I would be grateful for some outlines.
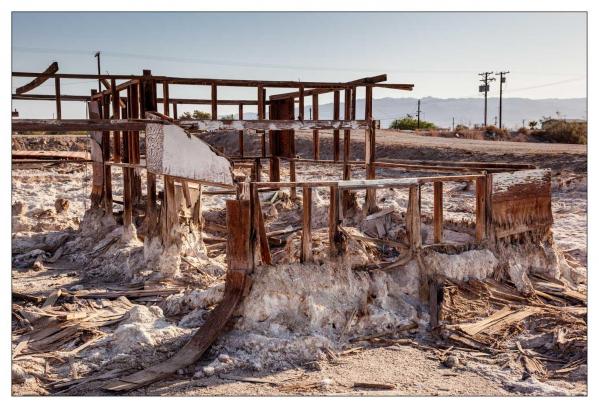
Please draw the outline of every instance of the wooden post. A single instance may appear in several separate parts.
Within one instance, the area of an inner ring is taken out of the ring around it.
[[[347,129],[348,130],[344,130],[344,165],[343,180],[349,180],[351,172],[350,167],[348,163],[350,159],[350,146],[351,130]],[[350,87],[345,89],[344,110],[344,120],[351,120],[351,91]]]
[[[292,160],[289,160],[289,165],[290,181],[292,182],[296,182],[296,164],[294,159],[290,159]],[[297,197],[297,193],[295,187],[290,187],[290,198],[293,202]]]
[[[240,157],[244,158],[244,132],[245,131],[241,130],[238,132],[239,142],[239,151]],[[243,120],[243,104],[239,104],[239,113],[238,111],[239,120]]]
[[[116,85],[116,80],[112,78],[111,83],[112,109],[113,115],[112,114],[113,119],[120,119],[120,99],[119,92]],[[121,146],[120,131],[113,131],[114,153],[114,157],[113,159],[116,163],[121,162],[122,157],[121,150]]]
[[[103,139],[101,131],[90,131],[90,151],[92,162],[92,186],[90,199],[92,208],[98,208],[101,206],[104,195],[104,175],[105,171],[103,163],[103,149],[102,145]],[[93,120],[96,119],[101,119],[100,110],[100,103],[96,100],[91,100],[88,104],[89,118]],[[97,91],[92,89],[91,94],[94,95]]]
[[[163,81],[163,111],[165,116],[170,116],[170,112],[169,91],[169,85],[167,81]]]
[[[257,86],[258,110],[258,120],[265,120],[265,90],[263,86]],[[266,132],[262,130],[261,135],[261,153],[262,157],[266,157]],[[271,156],[272,154],[272,142],[271,144]],[[272,132],[269,134],[272,139]],[[271,181],[273,181],[272,178],[271,176]]]
[[[173,104],[173,118],[174,120],[178,120],[177,103],[173,103],[172,106]]]
[[[238,273],[246,274],[252,271],[254,267],[254,241],[252,231],[252,217],[250,200],[226,200],[227,218],[227,261],[229,272],[226,279],[230,279],[229,274],[234,275]]]
[[[482,242],[486,237],[486,198],[487,194],[486,181],[486,176],[476,178],[476,221],[475,234],[476,242]]]
[[[255,180],[252,181],[260,182],[261,180],[261,170],[262,172],[261,159],[259,158],[255,158]]]
[[[319,130],[313,130],[313,152],[314,160],[319,160],[320,156]],[[314,93],[312,96],[312,114],[313,120],[319,120],[319,107],[318,94]]]
[[[342,251],[339,238],[338,223],[339,225],[339,194],[337,186],[331,186],[330,189],[329,220],[328,219],[329,236],[329,251],[330,257],[335,257],[341,254]]]
[[[304,119],[305,110],[304,105],[304,87],[302,86],[300,86],[299,91],[299,112],[298,119],[303,121]]]
[[[430,325],[430,329],[434,330],[438,327],[439,313],[439,292],[442,287],[439,283],[435,277],[430,278],[428,283],[429,289],[429,307]]]
[[[263,215],[259,196],[256,185],[252,183],[250,188],[251,192],[251,197],[253,217],[252,216],[254,228],[259,241],[261,258],[263,264],[272,265],[272,261],[270,251],[268,240],[265,229]]]
[[[433,216],[434,230],[434,243],[441,243],[443,240],[443,182],[433,182],[434,198],[434,212]]]
[[[356,86],[352,87],[352,91],[351,108],[351,118],[352,120],[356,120]]]
[[[338,129],[333,130],[333,158],[334,162],[338,162],[340,153],[340,133]],[[333,114],[333,120],[339,120],[340,116],[340,93],[339,89],[334,91]]]
[[[164,217],[163,227],[161,236],[164,244],[167,248],[174,242],[175,236],[173,235],[179,222],[178,217],[178,205],[175,194],[175,180],[173,177],[164,175],[164,194],[162,210],[161,211]]]
[[[486,174],[485,189],[485,211],[486,235],[490,242],[495,242],[495,233],[493,223],[492,196],[493,198],[493,174],[491,173]]]
[[[202,228],[203,224],[202,219],[202,200],[203,186],[200,182],[198,185],[198,196],[193,209],[191,218],[192,222],[196,227],[199,231],[200,237],[201,239],[202,233]]]
[[[303,187],[303,203],[302,224],[301,247],[300,261],[304,263],[313,261],[312,250],[312,239],[311,216],[312,194],[312,189],[309,187]]]
[[[105,163],[111,160],[110,137],[110,132],[105,130],[102,134],[103,164],[104,166],[104,206],[106,215],[112,215],[113,200],[112,197],[112,179],[111,166]],[[110,115],[110,96],[106,95],[103,98],[102,114],[104,119],[109,119]]]
[[[126,167],[122,168],[123,176],[123,204],[124,208],[123,215],[123,222],[124,226],[130,226],[133,222],[133,211],[132,188],[132,179],[133,169],[131,168]],[[131,153],[131,135],[129,131],[123,131],[123,162],[127,163],[131,163],[132,154]],[[127,97],[127,105],[123,108],[121,108],[121,117],[126,120],[129,116],[128,107],[129,101]]]
[[[55,77],[55,87],[56,107],[56,116],[57,120],[61,120],[62,119],[61,106],[61,96],[60,83],[60,79],[59,77]]]
[[[420,186],[411,186],[409,189],[409,194],[408,205],[406,215],[406,228],[408,235],[411,250],[417,250],[422,247],[421,226],[421,219],[419,202],[420,202]]]
[[[147,237],[153,237],[159,233],[157,207],[156,174],[147,171],[147,204],[146,215]],[[146,77],[140,81],[140,95],[141,99],[140,104],[140,115],[145,118],[145,112],[157,111],[156,81],[151,78],[151,70],[143,70],[143,76]]]
[[[139,98],[140,84],[134,84],[128,87],[127,96],[128,108],[129,110],[128,117],[134,119],[139,118],[140,112],[140,105]],[[139,164],[141,155],[140,152],[139,131],[130,132],[130,163]],[[141,169],[135,167],[132,172],[132,199],[134,203],[140,203],[142,194],[141,183]]]
[[[212,120],[218,120],[217,101],[217,87],[216,83],[212,83],[211,86],[211,112],[212,110],[211,116]]]
[[[368,128],[365,135],[365,155],[366,173],[367,179],[376,179],[376,173],[374,164],[375,160],[375,129],[372,117],[372,86],[367,84],[366,89],[365,112],[365,118],[368,122]],[[376,189],[371,188],[366,191],[365,213],[368,214],[375,212],[377,208],[376,203]]]

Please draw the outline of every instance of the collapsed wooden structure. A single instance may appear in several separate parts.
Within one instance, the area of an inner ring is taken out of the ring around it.
[[[433,228],[433,246],[443,244],[443,183],[461,181],[475,182],[476,188],[475,240],[479,244],[491,244],[496,240],[531,231],[545,230],[551,226],[550,172],[526,164],[504,163],[377,160],[375,119],[373,113],[373,90],[378,87],[411,91],[411,84],[386,84],[386,74],[343,83],[326,82],[270,81],[191,78],[156,76],[146,69],[142,75],[111,75],[59,74],[54,64],[42,73],[13,72],[13,77],[35,78],[17,90],[12,99],[33,100],[55,100],[56,119],[12,119],[13,132],[42,131],[62,132],[85,131],[90,133],[93,174],[91,198],[92,207],[113,215],[112,167],[123,168],[123,226],[142,225],[145,240],[157,237],[167,244],[172,238],[170,232],[178,223],[179,198],[184,199],[187,208],[192,207],[195,221],[200,223],[202,186],[216,187],[212,193],[233,195],[235,199],[227,201],[227,252],[229,269],[225,298],[190,342],[171,359],[157,366],[113,382],[107,389],[122,391],[145,385],[163,377],[199,358],[220,332],[247,289],[259,253],[261,264],[271,264],[272,260],[258,192],[289,188],[292,200],[302,190],[301,263],[313,260],[311,206],[313,189],[326,188],[330,192],[328,228],[330,258],[344,255],[343,236],[340,226],[349,206],[348,191],[367,190],[363,210],[366,215],[378,212],[376,191],[382,189],[407,189],[409,196],[405,222],[409,242],[404,249],[413,255],[422,251],[420,192],[423,185],[432,184],[434,193]],[[239,155],[228,157],[207,146],[192,133],[218,130],[238,131]],[[333,164],[342,166],[342,180],[299,181],[297,167],[312,164]],[[92,90],[89,96],[61,94],[61,81],[72,79],[98,79],[106,90]],[[211,93],[211,99],[182,99],[168,97],[171,85],[208,86]],[[220,87],[251,87],[256,89],[256,100],[225,100],[217,98]],[[313,130],[313,158],[297,157],[294,133],[299,130]],[[211,120],[198,120],[178,117],[177,108],[181,104],[210,105]],[[89,119],[62,119],[61,101],[81,101],[88,104]],[[413,171],[431,171],[442,175],[385,179],[376,179],[377,168],[395,168]],[[333,129],[333,160],[321,160],[319,132],[324,129]],[[364,130],[364,160],[351,160],[351,130]],[[333,96],[333,119],[319,119],[319,96],[331,92]],[[244,140],[252,130],[260,146],[260,156],[248,156],[244,151]],[[218,107],[222,105],[233,105],[239,108],[238,120],[219,119]],[[26,94],[50,78],[55,81],[55,95]],[[365,110],[359,120],[356,110],[356,89],[365,87]],[[237,181],[231,172],[227,173],[229,168],[251,168],[251,176]],[[243,119],[245,106],[257,106],[257,120]],[[366,179],[350,179],[353,167],[365,168]],[[293,92],[265,96],[268,88],[293,88]],[[305,99],[312,99],[312,120],[305,120]],[[289,180],[281,180],[281,162],[289,165]],[[163,192],[157,192],[157,177],[164,177]],[[262,180],[263,166],[267,162],[269,180]],[[200,193],[194,203],[191,197],[192,186]],[[343,119],[340,112],[342,91],[344,100]],[[140,132],[145,134],[143,150]],[[214,167],[205,172],[207,163]]]

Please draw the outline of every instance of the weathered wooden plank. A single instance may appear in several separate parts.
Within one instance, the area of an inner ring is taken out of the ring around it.
[[[36,77],[32,81],[20,87],[15,90],[16,94],[22,94],[32,90],[41,85],[47,80],[54,74],[58,71],[59,67],[57,62],[53,62],[44,72],[37,74],[29,75],[27,76]],[[13,72],[13,76],[18,76],[20,75],[14,75]]]
[[[476,181],[476,219],[475,234],[475,238],[477,242],[482,242],[486,237],[486,219],[485,221],[486,213],[486,178],[478,178]]]
[[[329,217],[328,224],[329,246],[329,253],[330,257],[335,257],[341,255],[342,251],[340,239],[340,235],[338,227],[340,222],[339,217],[339,191],[336,185],[331,185],[330,188]]]
[[[344,164],[345,162],[343,177],[344,180],[350,180],[350,168],[348,164],[350,159],[351,139],[351,131],[345,128],[344,133]],[[344,94],[344,120],[351,120],[351,88],[346,88]]]
[[[90,147],[92,163],[92,184],[90,200],[92,208],[99,208],[102,202],[104,181],[104,174],[102,141],[102,132],[97,131],[89,132],[90,138]],[[95,119],[100,119],[100,105],[98,101],[90,101],[88,104],[88,110],[90,118]]]
[[[217,90],[217,84],[212,82],[211,87],[211,112],[212,120],[216,120],[218,119]]]
[[[414,250],[418,250],[422,247],[421,226],[420,199],[420,186],[410,186],[409,191],[408,206],[406,214],[406,227],[410,248]]]
[[[319,130],[314,128],[313,133],[313,154],[314,160],[319,160],[320,156],[320,151]],[[314,94],[312,97],[312,114],[313,120],[319,120],[319,105],[318,94]]]
[[[310,262],[313,260],[312,247],[312,229],[311,225],[312,215],[312,190],[308,187],[303,187],[303,196],[302,200],[303,204],[302,221],[301,249],[300,260],[303,263]]]
[[[338,129],[333,129],[333,159],[335,162],[339,162],[340,148],[339,144],[340,142],[340,134]],[[333,120],[339,120],[340,116],[340,93],[339,89],[334,91],[333,106]]]
[[[244,131],[240,130],[238,133],[239,140],[238,144],[239,148],[239,154],[243,159],[244,155]],[[243,120],[243,104],[239,104],[238,109],[239,109],[238,114],[238,118],[239,120]]]
[[[434,182],[433,185],[433,200],[434,204],[433,213],[434,233],[433,235],[435,244],[443,242],[443,182]]]
[[[56,109],[56,117],[58,120],[62,119],[62,112],[60,82],[60,78],[55,78],[55,89]]]
[[[265,228],[262,210],[256,184],[252,183],[251,188],[251,196],[254,228],[257,236],[260,248],[261,259],[263,264],[272,265],[272,262],[270,250]]]
[[[163,96],[162,100],[163,106],[163,111],[165,116],[170,116],[170,109],[169,88],[169,83],[165,80],[162,85],[163,85]]]
[[[120,101],[119,92],[116,88],[116,83],[114,79],[111,82],[111,86],[112,94],[111,92],[112,104],[112,119],[117,120],[121,119],[120,114]],[[116,130],[113,133],[114,153],[113,157],[113,161],[117,162],[121,162],[122,157],[121,150],[121,137],[120,131]]]

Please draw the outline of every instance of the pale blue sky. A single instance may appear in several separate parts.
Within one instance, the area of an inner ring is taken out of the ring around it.
[[[160,75],[221,78],[343,81],[387,72],[389,82],[415,83],[414,92],[405,92],[377,89],[374,97],[429,96],[446,98],[478,96],[478,72],[486,71],[510,70],[504,96],[539,98],[586,97],[586,13],[199,13],[24,13],[14,12],[12,22],[13,43],[12,69],[20,71],[41,71],[54,60],[58,61],[61,73],[96,73],[95,51],[102,50],[102,72],[139,75],[144,67]],[[52,115],[53,102],[36,104],[19,101],[14,103],[22,117]],[[62,81],[63,93],[87,95],[92,87],[98,87],[94,81]],[[208,97],[207,87],[187,89],[172,87],[171,97]],[[253,89],[225,88],[218,94],[224,98],[255,97]],[[64,117],[80,116],[83,108],[81,103],[64,103]],[[53,84],[49,81],[36,93],[53,93]],[[498,94],[497,81],[491,84],[491,97]],[[25,81],[14,80],[13,89]]]

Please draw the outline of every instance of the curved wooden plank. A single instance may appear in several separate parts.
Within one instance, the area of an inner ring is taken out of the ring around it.
[[[49,75],[53,75],[57,72],[59,68],[57,62],[53,62],[39,77],[37,77],[30,82],[16,89],[16,94],[22,94],[32,90],[43,84],[48,78],[49,80]]]

